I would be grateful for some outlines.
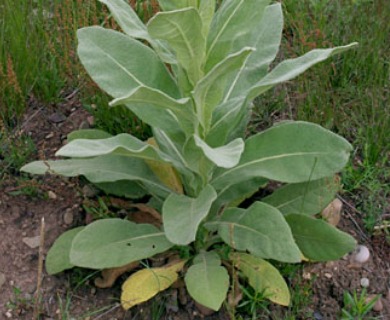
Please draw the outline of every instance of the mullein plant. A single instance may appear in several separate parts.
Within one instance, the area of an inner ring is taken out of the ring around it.
[[[131,275],[122,288],[122,306],[127,309],[148,299],[172,285],[181,273],[190,296],[200,304],[218,311],[227,296],[231,280],[226,266],[232,266],[257,291],[264,292],[271,301],[283,305],[290,305],[290,294],[284,279],[268,259],[289,263],[298,263],[303,260],[322,261],[338,259],[355,248],[355,239],[315,216],[334,198],[339,186],[335,176],[347,163],[352,147],[345,139],[315,124],[297,121],[279,123],[246,139],[245,135],[253,99],[280,83],[296,77],[315,64],[355,46],[355,44],[328,49],[316,49],[300,57],[283,61],[271,69],[270,65],[277,54],[281,41],[283,18],[280,3],[270,4],[271,0],[224,0],[218,6],[215,0],[158,0],[161,10],[145,25],[124,0],[99,0],[107,6],[124,33],[95,26],[78,30],[78,55],[86,70],[99,87],[113,97],[111,106],[124,105],[152,128],[153,137],[144,142],[129,134],[112,135],[98,130],[80,130],[69,135],[67,144],[58,150],[57,155],[68,158],[64,160],[32,162],[23,167],[23,171],[35,174],[51,173],[69,177],[81,175],[104,190],[129,198],[138,199],[147,195],[161,216],[161,225],[141,224],[118,218],[102,219],[64,233],[54,244],[47,256],[46,266],[48,273],[55,274],[75,266],[93,269],[108,269],[122,266],[171,250],[190,254],[163,267],[143,269]],[[276,181],[283,185],[270,195],[245,207],[237,207],[241,202],[266,186],[269,181]]]

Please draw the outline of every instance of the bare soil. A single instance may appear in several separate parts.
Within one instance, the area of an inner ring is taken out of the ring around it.
[[[76,179],[66,179],[51,176],[37,177],[20,182],[20,177],[16,174],[5,176],[0,185],[0,319],[32,319],[38,278],[39,239],[42,217],[45,222],[44,245],[45,254],[56,238],[64,231],[77,226],[86,224],[91,218],[82,207],[87,197],[82,191],[83,181]],[[382,294],[383,309],[370,315],[390,320],[390,246],[383,235],[372,237],[365,232],[358,213],[347,199],[343,199],[345,203],[340,228],[354,236],[360,244],[368,246],[372,254],[369,262],[359,267],[353,265],[348,257],[337,261],[325,263],[306,263],[298,278],[289,282],[291,286],[311,285],[312,293],[311,302],[295,319],[340,319],[344,291],[361,291],[361,278],[369,278],[368,294]],[[158,306],[163,306],[163,312],[157,319],[229,319],[228,311],[224,310],[210,316],[205,316],[188,296],[179,289],[169,289],[154,300],[127,312],[123,311],[118,303],[122,276],[111,289],[96,289],[92,282],[99,274],[78,270],[66,272],[57,276],[48,276],[44,270],[41,291],[40,319],[156,319]],[[80,127],[85,128],[88,114],[79,103],[75,95],[71,95],[61,104],[49,106],[40,104],[32,99],[21,128],[22,132],[31,136],[37,147],[35,158],[43,160],[55,158],[54,153],[64,142],[68,133]],[[285,309],[270,305],[271,314],[265,315],[258,314],[260,319],[284,319]],[[25,186],[33,186],[36,192],[32,195],[22,191]],[[82,281],[91,274],[90,280]],[[83,282],[78,289],[74,287]],[[307,317],[308,311],[313,316]],[[74,318],[67,317],[66,312]],[[70,301],[69,307],[65,304]]]

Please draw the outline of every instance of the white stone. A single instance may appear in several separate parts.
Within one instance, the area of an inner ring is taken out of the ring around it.
[[[360,282],[361,286],[365,288],[369,287],[369,283],[370,283],[368,278],[361,278]]]
[[[353,258],[355,262],[360,263],[364,263],[368,261],[370,257],[370,252],[368,248],[366,246],[362,245],[358,245],[354,253]]]
[[[37,237],[26,237],[22,238],[22,241],[28,246],[33,249],[39,247],[40,245],[40,236],[35,236]]]

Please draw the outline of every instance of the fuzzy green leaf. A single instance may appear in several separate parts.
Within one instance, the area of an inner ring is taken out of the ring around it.
[[[327,49],[315,49],[298,58],[285,60],[278,65],[268,74],[251,88],[248,98],[253,99],[257,96],[263,93],[277,84],[293,79],[314,65],[334,55],[348,50],[357,46],[357,43],[352,43],[348,45]]]
[[[262,201],[271,205],[278,209],[283,214],[297,213],[301,214],[312,215],[319,213],[323,209],[333,200],[340,187],[338,179],[334,177],[328,177],[322,179],[295,184],[288,184],[278,189],[269,196],[262,199]]]
[[[86,158],[104,155],[113,154],[139,158],[146,160],[162,161],[163,158],[168,159],[168,157],[164,155],[157,149],[151,145],[144,142],[129,134],[124,133],[105,139],[80,139],[74,140],[61,148],[55,155],[60,156],[78,158]]]
[[[231,83],[226,95],[225,100],[244,95],[253,86],[262,78],[267,74],[270,63],[274,60],[279,49],[282,34],[283,24],[283,17],[281,5],[282,4],[278,3],[266,7],[259,26],[255,28],[256,32],[256,37],[250,45],[256,48],[256,50],[249,58],[245,66]]]
[[[324,221],[303,215],[295,214],[286,215],[286,220],[291,229],[296,242],[305,257],[311,260],[318,261],[323,261],[336,260],[355,249],[356,244],[355,239],[349,235],[341,231]]]
[[[161,8],[165,11],[171,11],[186,8],[190,7],[194,7],[197,8],[197,6],[198,0],[158,0],[159,3]]]
[[[194,114],[188,98],[185,98],[177,100],[172,98],[160,91],[146,87],[138,87],[125,96],[113,100],[109,105],[114,106],[124,104],[145,122],[155,127],[161,128],[166,131],[177,131],[177,127],[181,127],[184,132],[191,134],[194,132],[195,114]],[[173,120],[164,120],[164,118],[169,119]],[[174,122],[173,126],[171,122]]]
[[[112,135],[102,130],[96,129],[84,129],[80,130],[76,130],[72,132],[67,135],[67,141],[68,143],[74,140],[79,139],[91,139],[89,140],[96,139],[104,139],[112,137]]]
[[[69,177],[73,177],[81,175],[85,176],[91,183],[112,182],[126,180],[137,181],[143,183],[148,189],[150,188],[160,196],[165,198],[172,190],[160,183],[151,170],[143,160],[117,155],[107,155],[88,159],[63,160],[53,161],[36,161],[28,164],[21,168],[22,171],[34,174],[38,174],[53,173]]]
[[[129,4],[122,0],[99,0],[100,2],[105,4],[109,9],[112,15],[123,31],[130,36],[136,38],[145,40],[150,41],[150,37],[144,24],[139,18]]]
[[[211,24],[209,35],[207,41],[207,53],[205,70],[208,72],[217,64],[231,54],[240,50],[245,47],[252,47],[260,31],[259,27],[264,13],[265,7],[269,4],[270,0],[224,0],[216,13]]]
[[[352,149],[351,145],[343,138],[325,129],[318,125],[304,122],[287,122],[273,127],[253,136],[246,141],[245,150],[241,157],[240,163],[234,168],[225,170],[219,169],[216,173],[212,184],[217,191],[228,185],[232,185],[255,177],[263,177],[268,179],[291,183],[298,183],[310,180],[315,180],[333,175],[342,169],[349,159],[349,154]]]
[[[193,8],[186,8],[181,10],[166,12],[161,12],[155,15],[148,23],[148,31],[153,38],[167,41],[176,54],[178,63],[187,71],[188,78],[193,85],[203,76],[201,68],[203,63],[205,52],[205,39],[202,33],[202,21],[197,9]]]
[[[240,138],[236,139],[228,144],[217,148],[211,148],[208,144],[194,134],[194,140],[196,145],[203,151],[204,155],[218,167],[229,168],[233,167],[238,164],[242,153],[244,149],[244,141]]]
[[[172,97],[179,98],[179,91],[174,81],[165,66],[152,49],[132,38],[119,32],[110,30],[94,26],[96,27],[89,27],[78,30],[78,54],[82,63],[89,74],[92,78],[102,89],[115,98],[126,96],[132,90],[140,86],[150,87],[164,92]]]
[[[227,270],[220,265],[221,261],[218,255],[214,252],[203,252],[194,258],[194,264],[188,269],[185,277],[185,281],[187,289],[192,298],[200,304],[213,310],[218,311],[226,297],[229,286],[229,276]]]
[[[70,261],[69,257],[71,248],[72,242],[78,233],[84,229],[84,227],[79,227],[67,231],[63,233],[60,237],[58,237],[48,252],[45,260],[46,270],[49,275],[57,274],[65,270],[73,268],[74,266]]]
[[[267,204],[259,202],[256,202],[247,209],[235,208],[226,209],[220,219],[214,222],[210,222],[209,225],[218,225],[218,233],[225,242],[235,249],[242,251],[247,251],[259,257],[266,259],[274,259],[279,261],[292,263],[301,261],[301,254],[297,246],[294,241],[291,231],[282,214],[275,208]]]
[[[76,266],[94,269],[100,269],[118,267],[123,266],[129,263],[151,257],[156,254],[168,250],[172,245],[166,238],[163,232],[151,225],[147,224],[136,224],[129,221],[118,219],[103,219],[92,223],[87,226],[74,238],[70,254],[70,262]]]
[[[197,115],[201,124],[207,133],[211,124],[211,120],[212,114],[216,106],[221,102],[226,86],[227,81],[238,72],[245,63],[249,55],[253,52],[253,48],[246,47],[239,51],[230,55],[219,63],[201,80],[197,84],[194,90],[193,95],[195,102]]]
[[[202,191],[197,198],[193,198],[183,195],[171,194],[164,203],[162,213],[163,211],[163,218],[164,228],[167,237],[173,244],[185,245],[190,243],[195,240],[198,228],[201,222],[207,215],[214,200],[216,199],[217,195],[214,189],[208,185]]]

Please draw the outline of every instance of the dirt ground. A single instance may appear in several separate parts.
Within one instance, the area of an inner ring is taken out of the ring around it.
[[[65,179],[51,176],[37,177],[20,183],[17,176],[8,175],[4,178],[0,186],[0,319],[32,319],[34,304],[34,296],[37,290],[38,265],[41,219],[45,220],[44,245],[45,254],[56,238],[67,229],[86,224],[90,217],[81,206],[88,196],[79,179]],[[311,285],[313,296],[312,302],[307,308],[312,311],[314,318],[308,318],[302,315],[300,319],[339,319],[343,301],[343,291],[361,290],[361,278],[369,278],[368,294],[382,294],[383,310],[371,314],[382,319],[390,319],[390,247],[384,236],[369,237],[363,230],[362,222],[352,203],[344,198],[345,204],[340,228],[353,235],[359,244],[365,244],[373,254],[369,262],[359,267],[352,265],[348,257],[335,262],[306,264],[299,278],[303,282],[294,285]],[[41,319],[72,319],[65,316],[67,311],[76,319],[152,319],[152,314],[158,314],[158,306],[162,306],[166,309],[159,319],[229,319],[228,312],[224,310],[209,317],[205,316],[194,305],[193,301],[177,289],[168,289],[155,300],[128,312],[123,311],[118,302],[121,280],[111,289],[96,289],[93,284],[96,273],[78,289],[73,288],[91,274],[79,270],[75,272],[66,272],[57,276],[50,276],[43,272],[42,290]],[[64,103],[47,107],[32,100],[24,119],[21,130],[32,137],[37,147],[36,159],[53,159],[55,151],[64,143],[67,134],[75,129],[88,127],[88,113],[83,109],[75,96],[70,95]],[[270,305],[271,314],[260,319],[276,319],[276,314],[283,320],[283,308]],[[21,192],[23,186],[32,186],[37,192],[33,195],[27,195]]]

